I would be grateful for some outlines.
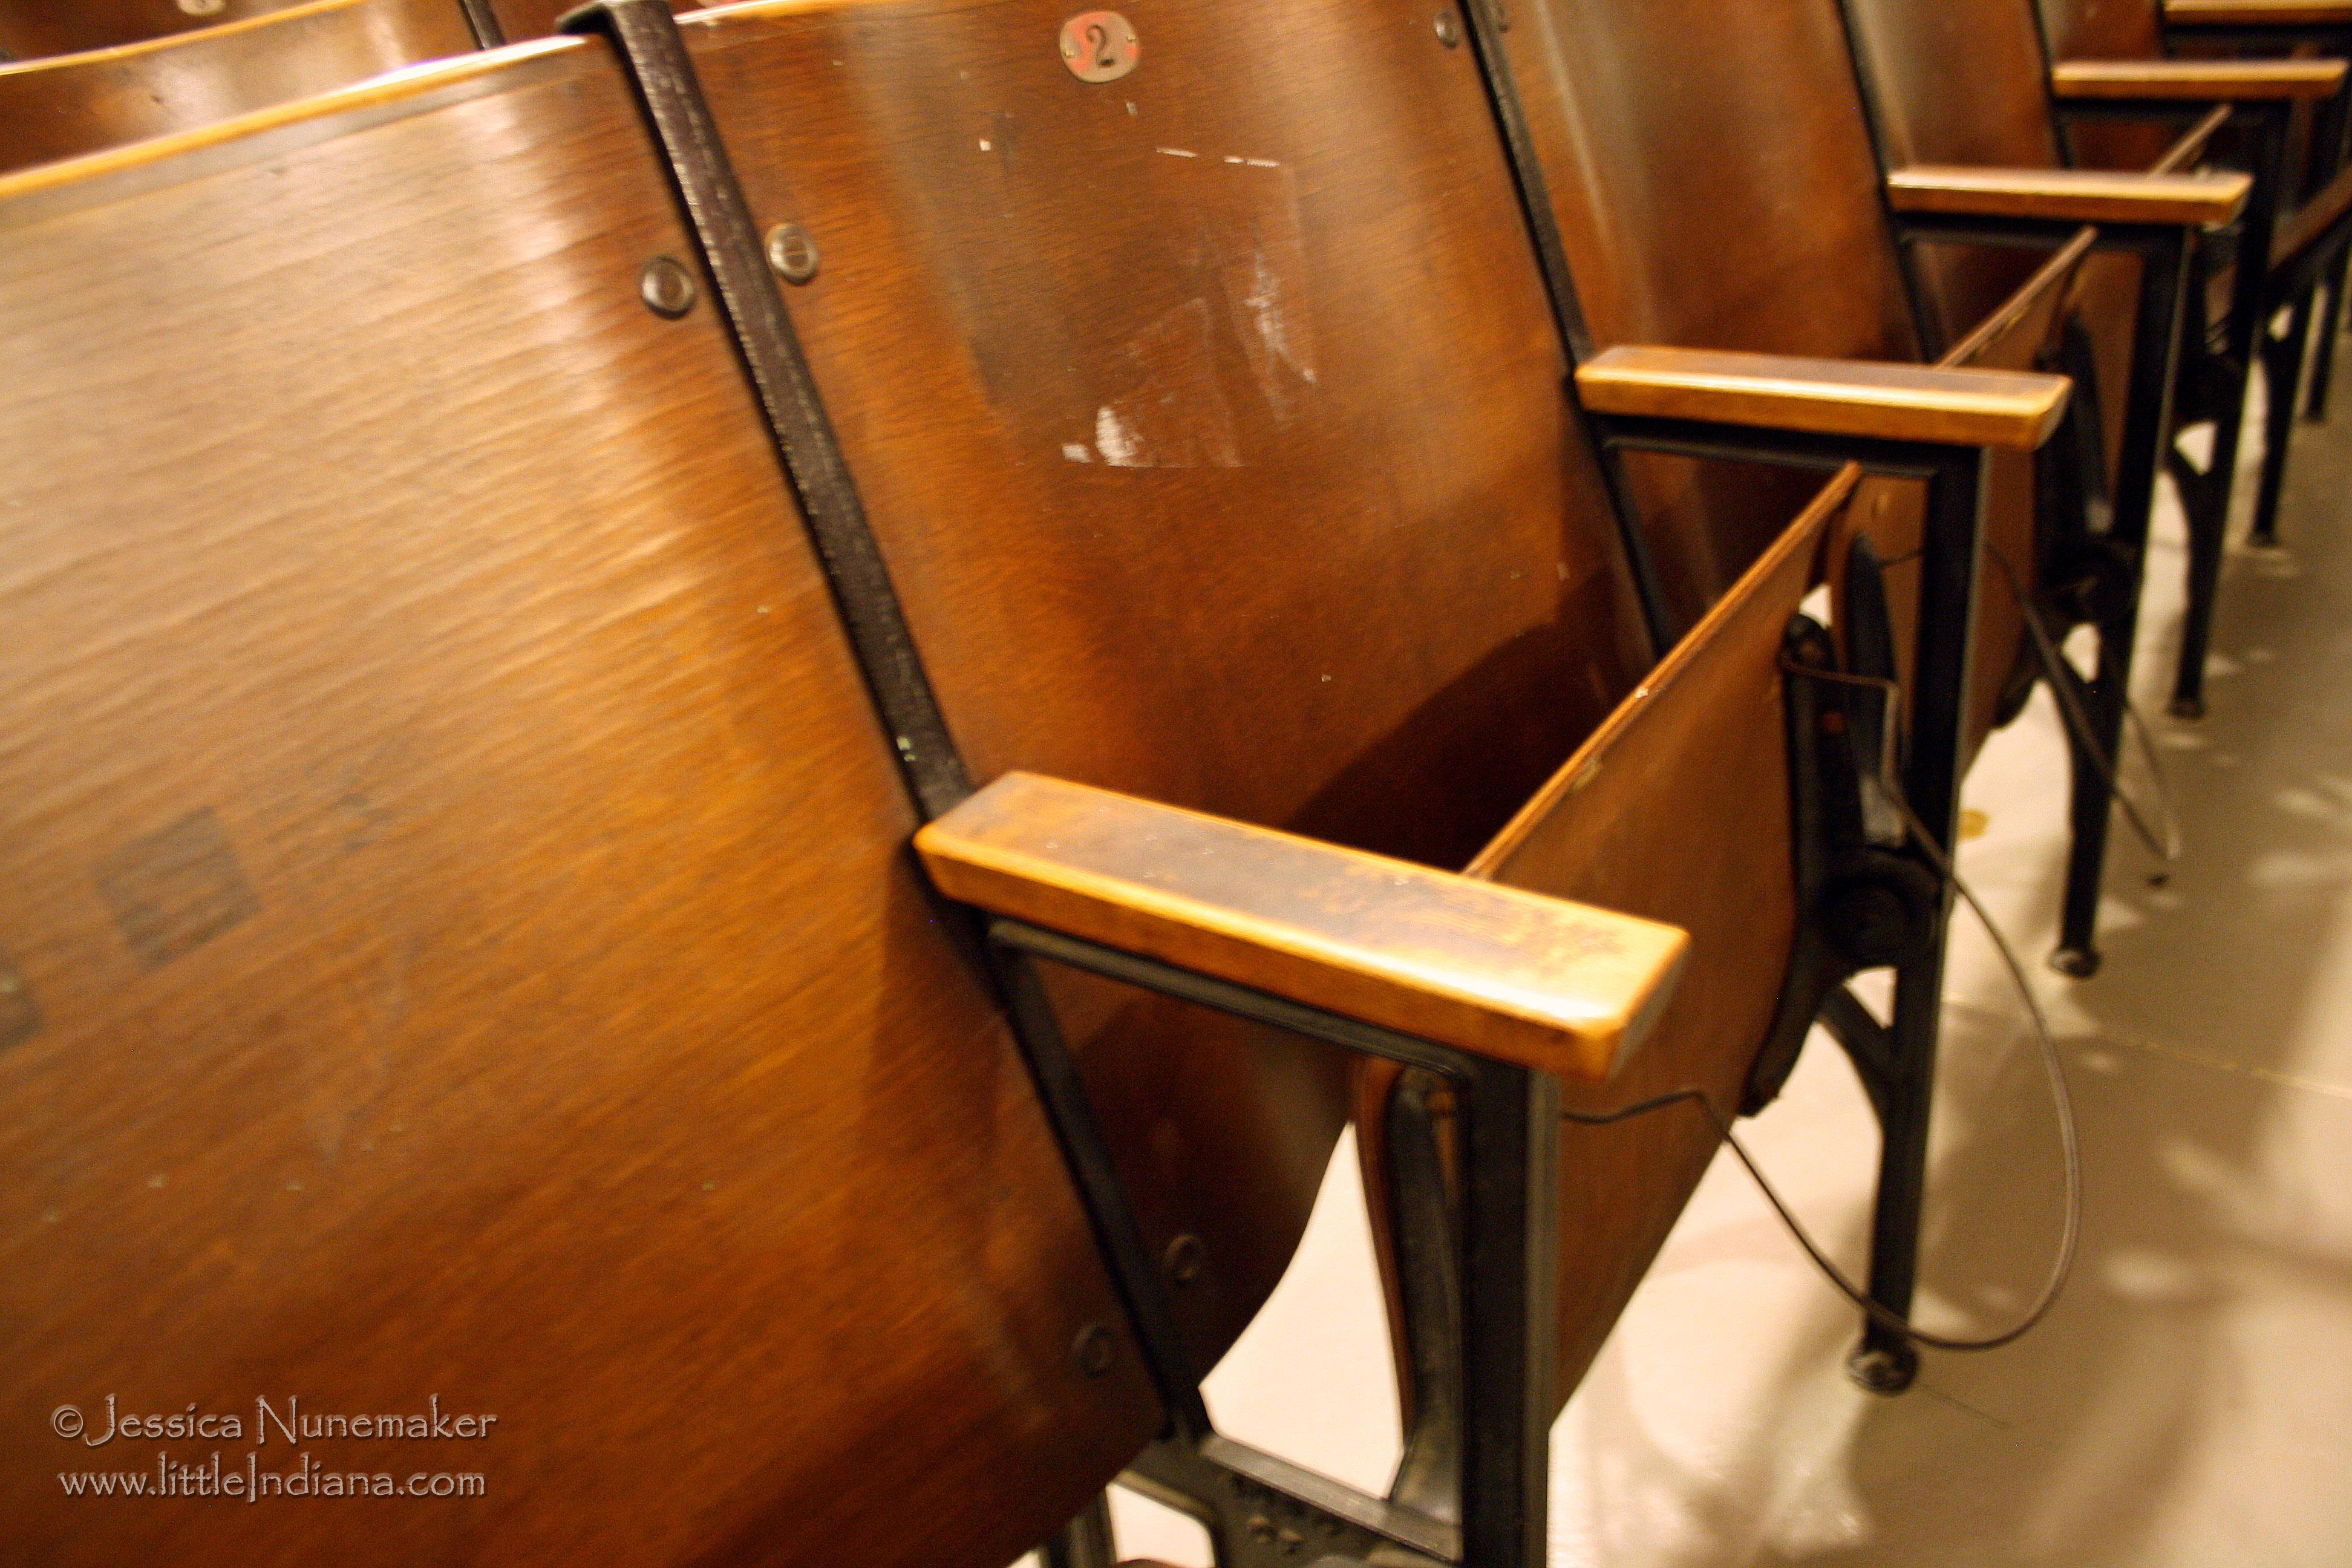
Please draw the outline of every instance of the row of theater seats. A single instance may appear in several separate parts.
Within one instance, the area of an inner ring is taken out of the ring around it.
[[[1108,1559],[1096,1499],[1118,1476],[1204,1520],[1223,1563],[1542,1561],[1547,1433],[1725,1134],[1770,1100],[1817,1020],[1852,1057],[1885,1131],[1860,1378],[1905,1387],[1959,784],[1985,737],[2049,680],[2074,741],[2061,966],[2089,974],[2151,508],[2169,468],[2191,520],[2192,610],[2176,703],[2194,710],[2251,367],[2273,378],[2257,531],[2270,530],[2312,318],[2336,311],[2347,230],[2341,0],[1179,0],[1076,15],[1031,0],[794,0],[699,12],[615,0],[566,24],[525,5],[334,0],[251,16],[191,7],[0,5],[6,163],[0,183],[0,691],[14,720],[0,747],[0,1527],[40,1562],[854,1562],[992,1568],[1043,1542],[1056,1563]],[[1215,1433],[1198,1382],[1267,1300],[1350,1121],[1372,1210],[1410,1431],[1393,1492],[1365,1498]],[[321,1438],[302,1463],[479,1484],[366,1511],[267,1490],[298,1455],[243,1433],[93,1449],[63,1410],[216,1414],[295,1395],[318,1413],[488,1412],[496,1436],[383,1448]],[[213,1464],[265,1493],[248,1509],[71,1495],[61,1472]],[[1867,969],[1895,973],[1885,1018],[1844,988]],[[2055,650],[2079,626],[2097,633],[2087,673]]]

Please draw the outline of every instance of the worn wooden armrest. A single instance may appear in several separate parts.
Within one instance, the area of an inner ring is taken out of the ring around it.
[[[917,833],[915,846],[935,883],[947,896],[1003,916],[1476,1054],[1586,1080],[1607,1079],[1652,1023],[1682,962],[1688,938],[1677,928],[1076,784],[1013,772]]]
[[[1896,212],[2011,218],[2052,219],[2068,223],[2164,226],[2205,226],[2229,222],[2237,216],[2251,191],[2252,176],[2237,171],[2157,174],[2070,169],[2002,168],[1920,165],[1893,171],[1887,177],[1888,204]]]
[[[2336,28],[2352,26],[2352,0],[2165,0],[2162,16],[2165,26],[2196,27],[2286,27]]]
[[[2347,62],[2331,59],[2200,60],[2091,60],[2061,62],[2051,68],[2053,95],[2062,101],[2156,100],[2190,104],[2213,101],[2252,102],[2327,98],[2343,84]]]
[[[1687,419],[1854,437],[2032,450],[2044,443],[2062,416],[2072,383],[2062,375],[1647,346],[1618,346],[1600,353],[1577,369],[1576,384],[1587,410],[1602,415]]]

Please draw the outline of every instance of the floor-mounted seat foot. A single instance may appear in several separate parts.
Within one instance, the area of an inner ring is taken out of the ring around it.
[[[1916,1349],[1906,1343],[1891,1346],[1864,1343],[1850,1355],[1847,1364],[1848,1374],[1856,1384],[1874,1394],[1891,1396],[1906,1391],[1916,1379],[1920,1365]]]
[[[2079,947],[2063,947],[2053,952],[2048,961],[2051,968],[2060,973],[2077,979],[2089,978],[2096,973],[2102,962],[2101,956],[2095,950]]]
[[[2173,718],[2190,721],[2200,720],[2206,716],[2206,705],[2201,698],[2176,698],[2168,704],[2168,713]]]

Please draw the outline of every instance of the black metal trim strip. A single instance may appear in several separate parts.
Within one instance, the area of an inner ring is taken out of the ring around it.
[[[458,0],[459,5],[478,48],[487,49],[500,47],[508,41],[489,0]]]
[[[598,34],[611,40],[630,79],[718,297],[726,325],[761,408],[787,480],[793,489],[843,623],[920,816],[936,819],[971,794],[842,452],[759,242],[754,225],[667,0],[601,0],[562,19],[564,32]],[[1181,1334],[1070,1052],[1032,965],[1018,952],[979,944],[1168,1419],[1181,1435],[1207,1431],[1207,1414]],[[956,905],[948,919],[977,942],[970,912]]]
[[[1562,394],[1571,406],[1583,413],[1572,374],[1576,365],[1593,355],[1594,345],[1582,313],[1546,180],[1500,35],[1508,26],[1499,0],[1460,0],[1471,47],[1513,178],[1516,192],[1570,374],[1564,381]],[[1640,514],[1615,456],[1604,450],[1597,455],[1654,658],[1663,657],[1676,640]]]
[[[601,0],[565,16],[560,25],[568,33],[599,33],[612,39],[625,64],[698,245],[721,310],[751,380],[856,652],[909,785],[925,816],[937,818],[972,793],[855,485],[761,246],[755,224],[702,95],[667,0]]]

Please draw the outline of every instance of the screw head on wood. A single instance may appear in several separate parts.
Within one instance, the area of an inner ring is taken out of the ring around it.
[[[1078,1370],[1087,1377],[1097,1378],[1108,1373],[1116,1360],[1117,1342],[1112,1331],[1101,1322],[1086,1324],[1076,1335],[1072,1346],[1072,1359]]]
[[[679,319],[692,309],[698,293],[692,276],[682,263],[668,256],[656,256],[646,263],[640,278],[640,297],[647,308],[666,319]]]
[[[1459,23],[1453,10],[1444,10],[1437,14],[1433,22],[1434,31],[1441,43],[1449,48],[1457,47],[1461,37]]]
[[[1200,1237],[1188,1233],[1176,1236],[1166,1247],[1162,1261],[1163,1272],[1171,1283],[1177,1286],[1190,1285],[1199,1279],[1205,1267],[1206,1258],[1205,1246]]]
[[[766,253],[772,268],[788,283],[801,285],[807,283],[816,275],[820,261],[819,254],[813,239],[800,225],[785,222],[775,226],[767,236]]]

